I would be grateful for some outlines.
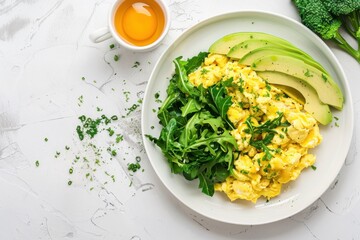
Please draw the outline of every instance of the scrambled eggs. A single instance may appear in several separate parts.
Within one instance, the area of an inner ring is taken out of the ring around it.
[[[262,196],[269,199],[280,194],[282,185],[297,178],[303,169],[313,165],[315,161],[315,155],[308,153],[308,149],[313,148],[320,144],[322,140],[317,122],[312,116],[303,110],[303,105],[288,97],[280,90],[260,78],[250,67],[242,65],[222,55],[209,54],[200,68],[189,74],[189,81],[196,86],[202,85],[206,88],[231,78],[236,87],[227,87],[228,94],[232,97],[232,104],[227,113],[228,118],[236,128],[231,133],[237,141],[240,152],[239,158],[235,160],[231,174],[224,182],[216,184],[215,190],[224,192],[230,200],[243,199],[255,202]],[[267,133],[263,132],[255,139],[249,130],[249,124],[256,127],[280,117],[281,122],[278,126]],[[271,141],[260,149],[253,144],[257,139],[265,138],[269,132]]]

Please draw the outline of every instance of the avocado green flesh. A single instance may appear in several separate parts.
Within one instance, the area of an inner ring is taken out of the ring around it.
[[[329,124],[332,120],[332,114],[328,105],[321,102],[315,89],[308,84],[302,80],[283,73],[275,72],[258,72],[258,75],[269,83],[274,84],[281,90],[282,90],[291,97],[295,99],[305,100],[304,107],[305,111],[312,115],[318,122],[324,125]],[[300,98],[299,93],[301,96]]]
[[[257,60],[265,56],[272,55],[277,55],[290,56],[295,58],[301,60],[307,64],[316,68],[325,74],[327,74],[326,70],[318,63],[314,60],[308,57],[298,53],[297,52],[289,51],[285,49],[278,48],[274,46],[275,47],[264,47],[256,49],[250,52],[244,56],[239,60],[239,63],[250,66]],[[233,51],[232,56],[228,56],[233,58],[237,58],[237,52]]]
[[[275,36],[269,34],[258,32],[236,32],[238,33],[233,33],[225,36],[219,39],[215,42],[209,47],[209,52],[212,53],[227,55],[231,48],[238,44],[247,40],[254,39],[265,39],[269,41],[273,41],[278,43],[281,44],[289,46],[294,47],[292,44],[285,40]]]
[[[302,104],[303,106],[306,102],[306,101],[304,97],[299,91],[294,88],[284,85],[273,84],[274,86],[283,91],[287,95],[296,101]],[[297,80],[304,82],[302,80],[298,79]],[[272,73],[277,73],[275,72],[269,72]],[[287,76],[290,77],[292,76]]]
[[[289,75],[300,79],[304,81],[312,87],[313,87],[318,94],[320,101],[324,103],[332,106],[338,109],[342,109],[344,100],[341,91],[338,86],[330,76],[311,66],[303,61],[296,58],[289,56],[273,55],[269,55],[261,58],[252,63],[252,67],[255,71],[259,72],[264,71],[272,71],[277,72],[284,73]]]
[[[310,60],[313,60],[311,56],[296,47],[289,44],[284,44],[281,42],[271,40],[267,39],[250,39],[239,43],[231,48],[227,54],[227,56],[232,58],[241,59],[246,55],[255,50],[266,47],[271,48],[282,49],[288,52],[295,53],[302,55]]]

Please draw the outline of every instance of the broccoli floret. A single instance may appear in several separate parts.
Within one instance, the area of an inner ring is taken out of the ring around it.
[[[360,1],[358,0],[322,0],[322,2],[328,11],[329,12],[335,16],[346,15],[355,11],[360,10]]]
[[[337,45],[348,53],[353,57],[360,63],[360,51],[353,48],[342,36],[339,31],[340,27],[342,26],[342,22],[340,18],[334,17],[331,13],[327,8],[323,2],[324,0],[293,0],[293,1],[298,9],[303,24],[316,33],[322,38],[326,40],[330,40],[334,41]],[[330,0],[326,0],[329,2],[335,2]],[[350,2],[351,0],[347,1]],[[360,30],[359,33],[360,36]]]
[[[323,3],[327,10],[332,14],[337,17],[342,21],[343,25],[349,34],[355,38],[358,42],[360,48],[360,1],[358,0],[322,0]]]
[[[333,18],[331,14],[327,10],[320,0],[294,0],[295,3],[299,10],[300,16],[304,25],[305,25],[313,31],[318,34],[324,39],[331,39],[336,37],[338,30],[341,26],[341,22]]]

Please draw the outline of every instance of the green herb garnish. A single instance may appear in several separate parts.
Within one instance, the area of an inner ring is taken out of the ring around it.
[[[283,122],[282,123],[283,114],[282,112],[278,112],[278,117],[272,120],[268,120],[263,124],[258,126],[254,126],[251,121],[252,117],[249,117],[246,121],[248,128],[243,131],[246,133],[251,134],[250,145],[254,146],[257,150],[262,150],[265,154],[262,160],[269,160],[273,157],[271,153],[271,150],[267,147],[271,142],[277,132],[274,129],[281,126],[286,127],[290,125],[287,121]]]
[[[132,163],[128,165],[128,170],[130,171],[135,172],[142,167],[140,165],[137,161],[136,163]]]
[[[131,67],[134,68],[138,68],[136,67],[140,66],[140,63],[141,62],[135,61],[133,66]]]

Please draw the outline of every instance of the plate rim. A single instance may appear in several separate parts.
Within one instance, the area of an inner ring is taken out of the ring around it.
[[[350,118],[345,120],[348,125],[347,129],[350,129],[350,135],[347,139],[347,142],[342,144],[346,146],[342,152],[344,156],[342,160],[338,162],[336,169],[327,186],[319,191],[319,196],[314,197],[305,204],[304,204],[295,211],[290,214],[267,221],[254,222],[234,221],[219,219],[193,208],[187,203],[177,196],[177,195],[164,181],[147,152],[148,152],[147,144],[145,142],[149,141],[146,136],[144,119],[145,119],[146,106],[145,101],[143,103],[141,113],[141,130],[145,151],[152,167],[160,181],[171,194],[180,202],[189,209],[201,215],[213,220],[229,224],[244,225],[261,225],[276,222],[292,216],[304,210],[312,204],[326,192],[341,170],[345,161],[351,145],[354,127],[354,112],[352,98],[348,79],[339,61],[326,43],[318,36],[309,29],[294,19],[274,12],[259,10],[240,10],[236,11],[231,11],[214,15],[204,19],[188,28],[171,42],[167,49],[164,50],[157,61],[149,77],[144,95],[144,100],[149,97],[149,90],[155,76],[158,72],[157,70],[164,57],[177,45],[184,39],[203,26],[212,23],[213,21],[236,17],[236,15],[249,14],[257,14],[266,15],[270,17],[281,19],[290,22],[305,31],[306,31],[315,38],[318,44],[322,45],[323,53],[333,62],[336,67],[335,71],[339,76],[343,89],[347,94],[343,95],[347,97],[344,104],[349,105]]]

